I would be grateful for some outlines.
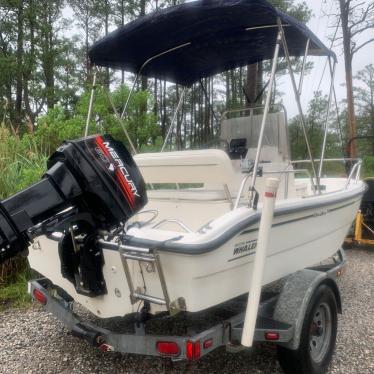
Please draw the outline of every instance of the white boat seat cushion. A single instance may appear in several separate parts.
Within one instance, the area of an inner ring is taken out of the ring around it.
[[[199,150],[157,153],[149,153],[136,155],[134,159],[141,171],[146,183],[152,184],[173,183],[195,183],[210,184],[229,185],[237,177],[230,160],[228,156],[224,151],[215,149],[210,149],[206,150]]]
[[[183,200],[206,201],[206,200],[213,201],[217,201],[226,200],[227,196],[223,190],[212,190],[200,189],[198,188],[193,190],[188,189],[178,190],[174,189],[174,190],[169,189],[149,190],[147,192],[148,197],[151,199],[176,200],[183,201]]]

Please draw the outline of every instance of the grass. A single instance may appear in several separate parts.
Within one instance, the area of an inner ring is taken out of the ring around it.
[[[46,169],[46,165],[47,155],[44,147],[37,143],[35,139],[31,136],[27,135],[20,137],[12,135],[8,128],[0,123],[0,200],[1,200],[27,187],[40,179]],[[23,307],[29,305],[31,301],[30,297],[27,293],[27,282],[31,276],[31,272],[26,258],[18,256],[0,265],[0,311],[10,307]]]
[[[0,288],[0,312],[6,309],[14,307],[17,308],[23,308],[27,307],[31,305],[31,298],[27,291],[27,283],[31,272],[28,270],[18,274],[15,282],[6,285]]]

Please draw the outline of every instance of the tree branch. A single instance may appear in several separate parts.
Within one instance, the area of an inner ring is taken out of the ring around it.
[[[353,31],[351,34],[351,38],[352,37],[356,36],[369,29],[374,28],[374,22],[373,20],[373,25],[366,25],[363,27]]]
[[[367,45],[373,42],[374,42],[374,38],[372,38],[368,40],[357,47],[352,48],[352,55],[356,53],[361,49]]]

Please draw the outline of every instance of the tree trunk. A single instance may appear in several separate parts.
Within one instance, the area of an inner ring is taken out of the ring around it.
[[[44,20],[46,24],[44,28],[43,54],[42,59],[43,70],[45,78],[47,109],[53,109],[55,102],[55,97],[54,93],[55,89],[55,75],[54,77],[55,69],[54,43],[53,38],[53,22],[50,15],[50,12],[46,12]]]
[[[343,37],[343,46],[345,65],[346,82],[347,98],[347,120],[349,140],[353,138],[357,135],[357,125],[355,115],[353,88],[352,60],[353,57],[352,52],[352,45],[351,34],[349,26],[349,21],[350,3],[343,0],[339,0],[340,5],[340,9],[341,25]],[[349,154],[348,156],[352,158],[357,158],[357,148],[356,141],[352,141],[351,145],[349,150],[347,150]]]
[[[180,120],[179,113],[175,113],[176,117],[176,146],[177,150],[180,150],[181,148],[181,124]],[[174,109],[176,112],[180,98],[179,88],[177,84],[176,86],[176,105]],[[173,131],[172,132],[173,134]]]
[[[86,69],[86,81],[87,83],[91,82],[91,69],[89,57],[89,16],[87,15],[85,19],[85,49]]]
[[[161,126],[162,138],[165,139],[166,133],[166,124],[167,114],[166,95],[166,81],[164,81],[163,84],[163,103],[162,107],[163,111],[162,120]]]
[[[246,93],[246,102],[248,107],[253,107],[254,105],[257,94],[257,75],[258,65],[257,63],[246,66],[248,67],[247,68],[246,85],[244,89]]]
[[[121,23],[122,27],[125,23],[125,0],[121,0],[120,5],[120,9]],[[124,85],[125,79],[125,72],[122,68],[121,70],[121,85]]]
[[[146,13],[146,0],[140,0],[140,16],[143,17]],[[146,90],[148,89],[148,80],[146,76],[142,76],[141,79],[141,90],[145,91]]]
[[[263,95],[261,94],[263,87],[263,62],[259,62],[257,65],[257,69],[256,86],[256,98],[258,95],[258,98],[255,104],[257,105],[255,106],[262,106],[263,99]],[[274,98],[276,94],[276,93],[275,89],[274,92]]]
[[[107,36],[109,32],[109,20],[110,8],[110,4],[108,0],[107,0],[104,2],[105,14],[104,26],[105,32],[105,36]],[[107,66],[105,69],[104,85],[109,91],[110,83],[110,74],[109,69]]]
[[[16,86],[15,116],[15,122],[13,125],[16,133],[18,133],[18,129],[20,128],[22,120],[22,102],[23,80],[22,78],[23,74],[22,72],[23,68],[23,56],[24,52],[23,48],[24,38],[24,11],[23,9],[24,5],[22,0],[20,0],[18,5],[17,24],[17,50],[16,57],[17,61]]]

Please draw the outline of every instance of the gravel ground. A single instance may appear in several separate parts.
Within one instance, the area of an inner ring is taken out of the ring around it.
[[[160,373],[192,372],[217,373],[282,373],[276,358],[276,351],[272,345],[257,345],[252,351],[233,354],[228,353],[222,348],[207,356],[192,366],[184,363],[171,364],[161,359],[111,353],[104,353],[71,336],[58,321],[35,305],[27,310],[8,310],[0,314],[0,373],[113,373],[117,372],[126,373]],[[344,314],[340,317],[337,347],[329,373],[359,374],[374,373],[374,267],[374,252],[362,250],[347,250],[348,264],[345,273],[339,282],[342,294]]]

